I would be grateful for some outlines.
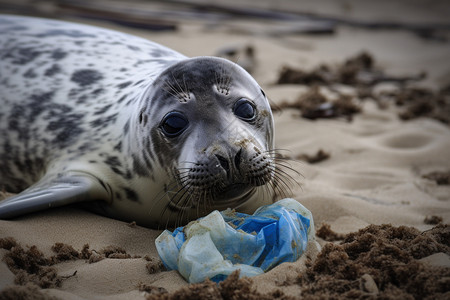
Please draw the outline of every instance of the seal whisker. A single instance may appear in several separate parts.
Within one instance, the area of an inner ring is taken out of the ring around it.
[[[177,80],[176,81],[175,76],[173,72],[170,72],[170,74],[172,78],[171,78],[174,84],[172,86],[174,87],[174,91],[179,92],[177,93],[182,93],[183,91]]]
[[[176,88],[173,83],[170,82],[172,81],[166,80],[164,83],[163,88],[164,90],[174,97],[178,99],[179,97],[180,99],[180,91],[176,89]]]
[[[166,223],[164,227],[164,229],[166,229],[170,228],[169,225],[169,223],[172,218],[166,218]],[[169,204],[168,203],[164,209],[164,213],[168,208]],[[173,214],[174,213],[169,210],[170,215],[171,215]],[[162,212],[161,217],[165,214],[163,213]]]
[[[226,94],[224,95],[229,95],[230,91],[231,83],[232,79],[231,72],[227,71],[224,63],[222,63],[219,68],[220,73],[219,74],[216,70],[215,75],[215,79],[217,87],[217,90],[221,93]]]
[[[208,190],[204,192],[202,201],[203,205],[203,209],[205,212],[210,210],[213,205],[214,200],[215,202],[215,196],[211,190]]]
[[[267,153],[273,156],[274,161],[277,166],[281,166],[295,173],[296,175],[304,177],[299,171],[291,166],[290,163],[295,163],[300,165],[302,164],[300,161],[286,157],[282,156],[280,153],[280,149],[271,149],[273,150],[268,150],[263,152],[263,153]]]
[[[275,174],[277,174],[282,177],[290,180],[293,182],[298,183],[298,182],[292,175],[285,171],[283,170],[285,169],[293,171],[297,175],[301,174],[295,171],[296,170],[291,170],[291,168],[280,163],[278,163],[275,167],[275,169],[273,170]]]
[[[183,81],[184,88],[186,95],[187,99],[190,100],[190,94],[188,86],[185,79],[185,75],[184,73],[182,77]]]
[[[273,203],[275,199],[274,196],[275,193],[276,195],[276,191],[274,189],[273,184],[273,180],[270,180],[268,183],[260,187],[264,189],[263,197],[265,197],[264,201],[266,202],[264,203]],[[272,193],[271,194],[271,189],[274,192]]]
[[[179,202],[182,200],[174,201],[174,199],[178,197],[182,191],[184,192],[180,198],[182,198],[186,191],[186,187],[180,187],[175,193],[169,200],[162,210],[161,210],[160,214],[161,218],[168,210],[170,215],[171,215],[176,211],[178,217],[179,211],[180,211],[184,210],[183,209],[179,207]],[[171,218],[167,218],[166,227],[164,228],[167,228]],[[166,196],[169,192],[173,191],[169,191],[165,194]]]
[[[178,81],[179,80],[176,80],[174,75],[172,71],[171,76],[172,74],[172,79],[175,83],[176,84],[175,91],[178,92],[179,96],[178,96],[180,100],[184,99],[184,102],[189,99],[189,94],[187,90],[183,90],[183,89]],[[182,74],[182,78],[184,75],[185,74]]]
[[[197,204],[196,207],[196,216],[197,218],[200,216],[200,212],[201,202],[202,204],[203,200],[199,199]]]
[[[203,193],[203,199],[201,199],[201,203],[200,202],[199,205],[200,208],[200,204],[204,205],[203,206],[203,210],[205,211],[208,211],[211,206],[212,208],[212,203],[214,200],[214,195],[212,191],[210,190],[205,190]]]
[[[197,197],[196,206],[196,218],[199,218],[201,215],[200,210],[202,207],[203,204],[203,210],[206,211],[207,211],[207,205],[206,207],[204,203],[207,201],[205,201],[207,198],[207,191],[200,191],[202,192],[195,197]]]
[[[215,73],[214,71],[215,77],[216,88],[219,93],[223,93],[223,89],[222,91],[224,85],[223,80],[223,65],[221,64],[219,68],[220,74],[216,71]]]
[[[169,87],[169,88],[164,87],[163,90],[170,94],[172,96],[176,98],[179,98],[179,95],[176,94],[170,86]]]
[[[176,210],[176,212],[175,225],[174,223],[175,228],[181,225],[182,223],[183,216],[186,209],[184,208],[189,208],[189,206],[184,204],[188,204],[190,195],[188,192],[189,192],[189,187],[185,185],[183,185],[175,194],[170,200],[170,201],[167,206],[169,206],[172,208],[171,213],[175,213]],[[176,198],[175,200],[174,202],[174,198]],[[173,206],[169,205],[172,204]]]
[[[155,205],[163,198],[169,194],[171,191],[172,193],[172,188],[177,186],[178,184],[179,183],[175,180],[173,180],[165,186],[163,190],[159,191],[159,193],[153,198],[152,202],[156,202],[151,206],[152,209],[154,205]],[[158,195],[162,195],[159,198],[158,197],[157,199]]]
[[[190,199],[192,196],[192,195],[188,193],[189,188],[186,188],[180,198],[178,202],[177,200],[177,205],[181,207],[185,207],[185,204],[190,203]],[[179,209],[177,213],[175,224],[175,228],[176,227],[180,226],[183,222],[184,216],[187,211],[188,213],[188,210],[183,209]]]
[[[302,188],[302,186],[298,180],[288,172],[287,171],[293,172],[296,176],[301,176],[303,179],[304,177],[305,176],[295,169],[294,169],[289,165],[285,165],[284,163],[277,161],[276,164],[276,171],[279,175],[283,175],[286,178],[292,183],[290,184],[294,184],[301,188]]]
[[[271,187],[275,194],[281,196],[283,198],[287,197],[286,196],[286,193],[284,189],[281,188],[277,182],[277,180],[275,177],[274,180],[270,183],[270,187]]]
[[[184,102],[190,98],[189,93],[185,92],[181,87],[177,80],[175,80],[173,73],[171,73],[172,77],[172,81],[176,82],[175,83],[175,84],[170,82],[169,80],[166,81],[166,85],[169,87],[172,92],[170,94],[176,98],[181,102]],[[175,85],[176,83],[176,87]]]
[[[291,186],[290,182],[291,184],[290,178],[285,176],[284,175],[277,172],[275,172],[275,176],[274,180],[280,188],[281,190],[286,191],[289,193],[287,194],[292,194]],[[284,192],[284,196],[287,196],[286,192],[285,194]]]
[[[161,200],[162,200],[167,196],[169,196],[169,194],[174,193],[173,188],[179,185],[179,183],[175,180],[174,180],[166,186],[166,190],[164,191],[160,191],[151,202],[152,202],[152,205],[150,206],[149,213],[156,207],[159,206]],[[172,202],[171,202],[174,196],[175,197],[182,188],[180,188],[176,193],[175,191],[175,195],[171,197],[167,197],[169,198],[169,200],[164,207],[160,212],[160,218],[165,214],[167,210],[170,206]],[[163,194],[159,197],[158,196],[159,194]]]
[[[290,179],[295,182],[298,183],[294,178],[294,177],[287,172],[283,170],[283,168],[295,172],[296,175],[301,175],[300,173],[293,169],[288,166],[286,166],[280,163],[278,163],[277,166],[274,171],[283,176]]]
[[[184,203],[184,197],[189,191],[191,187],[189,184],[185,184],[185,182],[182,182],[181,186],[170,200],[170,202],[173,206],[174,204],[173,208],[182,209],[187,208],[181,204]]]
[[[205,212],[209,210],[209,206],[204,204],[208,201],[205,201],[209,198],[207,196],[208,190],[203,190],[199,192],[197,191],[190,192],[187,194],[188,202],[190,202],[193,206],[195,202],[196,214],[196,218],[200,217],[201,216],[200,211],[203,202],[204,207],[203,208]],[[181,212],[182,216],[181,220],[182,219],[184,218],[183,214],[185,212]],[[186,213],[191,213],[190,211],[186,211]]]

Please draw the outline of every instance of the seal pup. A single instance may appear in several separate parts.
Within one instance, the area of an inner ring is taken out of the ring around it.
[[[135,36],[91,26],[45,19],[14,16],[0,16],[0,173],[0,185],[8,191],[20,194],[0,202],[0,218],[10,218],[52,207],[85,202],[87,207],[107,216],[149,227],[164,227],[178,225],[216,209],[235,208],[251,211],[262,205],[272,202],[274,192],[282,188],[284,173],[277,168],[273,140],[273,118],[267,98],[257,82],[241,67],[224,59],[212,57],[188,58],[168,48]]]

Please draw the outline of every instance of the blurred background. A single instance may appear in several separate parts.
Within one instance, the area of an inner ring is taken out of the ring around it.
[[[356,100],[375,99],[379,107],[386,107],[385,103],[396,99],[396,105],[402,105],[398,90],[408,98],[420,100],[407,117],[403,112],[403,118],[412,118],[409,115],[430,116],[430,111],[438,112],[439,116],[431,116],[448,124],[450,112],[449,96],[450,90],[450,6],[447,0],[398,0],[394,1],[344,0],[255,0],[196,0],[166,1],[134,0],[127,1],[113,0],[0,0],[0,13],[17,14],[60,19],[106,27],[129,33],[149,39],[178,51],[189,57],[208,55],[222,56],[238,63],[253,75],[271,99],[274,110],[280,105],[286,107],[315,85],[325,86],[340,95],[347,94]],[[317,110],[324,100],[315,100]],[[392,97],[392,87],[396,94]],[[426,89],[417,91],[417,87]],[[415,89],[404,89],[411,86]]]
[[[398,0],[394,1],[342,0],[305,1],[291,0],[221,0],[200,0],[166,1],[134,0],[127,1],[113,0],[0,0],[0,13],[28,15],[69,20],[110,27],[145,37],[160,42],[179,51],[188,56],[211,55],[227,56],[245,66],[263,84],[274,82],[282,65],[306,68],[312,68],[321,63],[336,62],[364,50],[381,59],[380,66],[389,67],[396,75],[425,70],[428,74],[428,83],[439,87],[449,83],[449,57],[445,47],[449,50],[450,6],[447,0]],[[403,63],[411,51],[417,53],[416,64]]]

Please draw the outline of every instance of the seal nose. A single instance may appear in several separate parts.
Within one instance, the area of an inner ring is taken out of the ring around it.
[[[240,171],[241,158],[242,148],[236,153],[234,160],[234,163],[237,170]]]
[[[215,154],[220,164],[225,171],[226,171],[228,175],[230,171],[230,161],[226,158],[220,155],[216,154]],[[239,149],[234,158],[234,165],[236,169],[236,170],[240,171],[241,157],[242,149]]]
[[[220,155],[216,155],[218,154],[214,155],[216,156],[219,162],[222,167],[226,172],[228,174],[230,169],[229,168],[229,163],[227,159]]]

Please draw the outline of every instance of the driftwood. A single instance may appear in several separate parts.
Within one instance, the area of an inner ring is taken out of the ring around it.
[[[374,30],[384,29],[406,30],[414,33],[423,38],[445,41],[447,37],[440,32],[450,30],[450,22],[444,23],[413,23],[378,21],[367,21],[295,11],[286,12],[273,9],[257,8],[240,4],[230,4],[226,2],[210,4],[205,1],[191,0],[141,1],[114,1],[98,0],[94,1],[82,0],[28,1],[15,3],[7,0],[0,0],[0,9],[23,14],[41,15],[50,17],[65,16],[74,16],[111,21],[122,25],[153,30],[175,30],[180,20],[208,21],[220,25],[220,21],[244,18],[258,20],[270,20],[277,25],[271,24],[262,34],[277,36],[296,34],[333,34],[338,25],[342,25]],[[236,29],[248,34],[261,34],[260,31],[240,29]],[[48,7],[52,7],[49,14]]]
[[[188,0],[167,0],[166,3],[170,2],[176,4],[190,5],[198,10],[206,12],[213,11],[225,12],[232,15],[274,20],[281,21],[288,21],[292,22],[297,21],[302,21],[317,22],[317,28],[312,28],[308,24],[304,31],[293,28],[292,32],[303,33],[332,33],[337,25],[344,25],[348,26],[375,30],[380,29],[391,29],[411,31],[421,37],[426,38],[444,41],[447,37],[439,35],[438,31],[445,30],[450,30],[450,23],[409,23],[390,21],[364,21],[331,16],[322,15],[304,12],[288,12],[257,8],[253,8],[226,4],[225,2],[220,4],[206,4],[202,1]]]
[[[125,3],[106,1],[92,1],[76,0],[42,1],[38,2],[30,1],[24,1],[15,3],[11,1],[4,0],[0,0],[0,11],[4,13],[9,13],[35,16],[52,18],[69,17],[78,17],[108,21],[130,27],[157,31],[166,30],[177,30],[178,22],[174,20],[167,20],[161,17],[157,12],[153,11],[154,17],[145,10],[132,9],[129,2]]]
[[[125,2],[120,4],[112,2],[75,0],[65,1],[57,1],[57,7],[62,10],[63,13],[70,15],[75,15],[81,17],[110,21],[121,25],[135,28],[139,28],[157,31],[168,30],[177,30],[177,24],[172,21],[168,21],[158,17],[151,16],[144,10],[132,9],[128,7],[129,3]]]
[[[164,29],[175,29],[170,27],[170,22],[175,22],[180,19],[201,20],[207,20],[215,22],[245,17],[256,19],[268,19],[276,21],[289,21],[293,23],[284,28],[275,28],[264,33],[270,35],[299,34],[297,33],[310,34],[325,34],[334,33],[335,29],[335,25],[331,22],[319,20],[314,20],[310,18],[281,12],[273,12],[268,10],[264,10],[224,5],[198,5],[194,3],[182,1],[162,1],[160,6],[155,6],[155,1],[148,2],[146,7],[141,4],[141,9],[130,8],[130,2],[93,1],[79,0],[61,0],[56,3],[58,7],[64,9],[64,13],[73,14],[79,16],[112,21],[126,26],[141,27],[154,30],[159,28]],[[252,34],[260,34],[251,30],[241,29],[243,33]]]

